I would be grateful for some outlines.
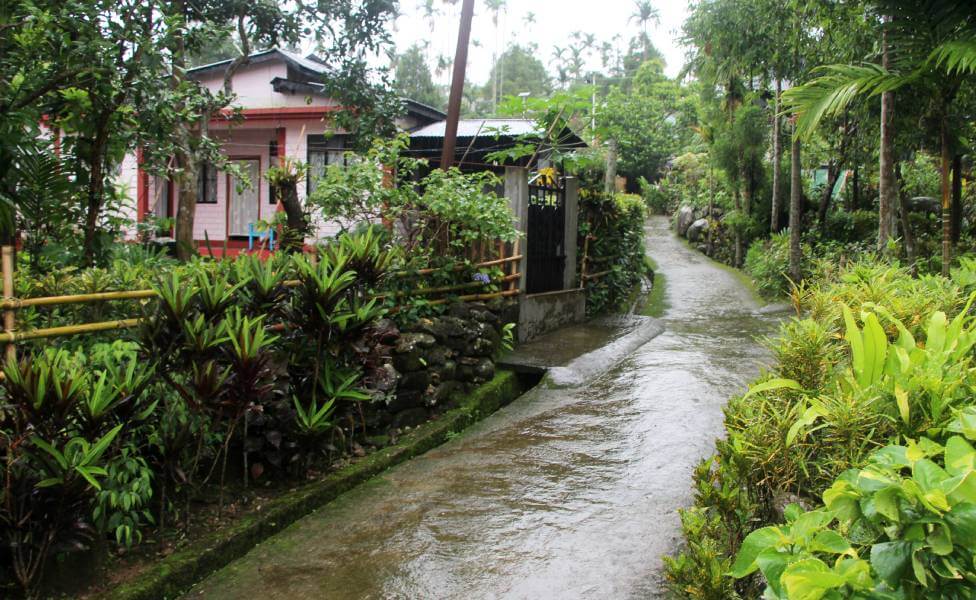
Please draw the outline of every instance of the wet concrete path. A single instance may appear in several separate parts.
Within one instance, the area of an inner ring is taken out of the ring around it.
[[[665,277],[669,308],[660,322],[639,318],[604,321],[567,331],[545,341],[552,352],[539,343],[523,350],[523,357],[559,365],[545,383],[447,444],[390,471],[300,521],[199,585],[187,597],[323,599],[384,598],[650,598],[662,596],[660,555],[673,551],[679,539],[677,508],[691,504],[690,478],[694,465],[709,452],[722,429],[722,405],[756,375],[765,355],[753,338],[773,332],[775,318],[761,314],[753,297],[736,276],[691,250],[669,233],[665,218],[656,217],[647,226],[648,251]]]

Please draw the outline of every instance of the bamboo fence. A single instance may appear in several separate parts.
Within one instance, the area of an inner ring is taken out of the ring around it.
[[[601,278],[612,272],[612,269],[604,270],[593,273],[589,273],[589,269],[593,263],[598,263],[605,262],[607,258],[596,257],[590,256],[589,251],[590,241],[596,239],[591,233],[585,237],[584,242],[583,253],[581,261],[580,278],[579,288],[585,288],[587,282]]]
[[[607,269],[592,273],[589,270],[593,263],[599,264],[608,261],[607,257],[592,257],[589,252],[591,240],[597,239],[593,234],[588,234],[584,239],[583,253],[581,259],[580,278],[579,287],[585,289],[587,282],[600,279],[614,271],[611,269]]]
[[[6,344],[6,355],[8,359],[16,357],[16,343],[22,341],[60,337],[133,328],[139,325],[141,319],[135,318],[60,326],[22,331],[16,331],[16,311],[31,307],[44,307],[77,304],[92,304],[109,301],[149,299],[158,296],[155,290],[131,290],[20,299],[15,297],[13,247],[4,245],[0,251],[0,265],[3,275],[3,298],[0,302],[0,309],[3,313],[3,331],[0,335],[0,344]],[[441,305],[450,302],[471,302],[518,296],[521,292],[521,280],[523,275],[519,270],[519,263],[523,257],[519,252],[519,245],[517,241],[513,244],[498,242],[497,251],[502,258],[485,261],[472,265],[458,265],[448,270],[455,272],[470,268],[478,269],[494,267],[502,268],[503,275],[490,282],[501,285],[501,291],[485,293],[471,293],[453,297],[430,300],[427,305]],[[480,280],[456,285],[435,287],[420,287],[412,290],[376,295],[376,299],[419,297],[468,291],[488,285]],[[424,277],[443,270],[433,268],[410,272],[398,272],[393,275],[399,278]],[[300,284],[297,280],[290,280],[283,283],[291,288]],[[479,251],[486,251],[483,246]]]

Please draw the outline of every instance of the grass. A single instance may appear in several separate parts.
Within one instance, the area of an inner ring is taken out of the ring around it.
[[[667,300],[666,293],[666,280],[664,274],[659,272],[657,263],[649,256],[645,256],[645,264],[647,268],[654,272],[654,279],[652,288],[639,312],[642,315],[658,318],[662,317],[670,306]]]

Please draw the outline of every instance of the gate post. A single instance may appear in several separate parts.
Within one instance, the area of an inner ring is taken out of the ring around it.
[[[576,177],[565,177],[564,182],[565,226],[564,240],[566,260],[564,270],[563,289],[567,290],[576,288],[580,285],[577,276],[577,247],[579,204],[579,183]]]
[[[515,219],[515,225],[522,238],[518,246],[521,250],[522,257],[517,264],[518,272],[522,274],[518,283],[520,292],[524,293],[526,289],[527,275],[527,263],[528,245],[527,241],[528,213],[528,169],[520,167],[505,167],[504,192]]]

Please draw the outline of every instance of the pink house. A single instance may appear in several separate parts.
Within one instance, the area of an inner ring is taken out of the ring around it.
[[[342,160],[345,149],[343,133],[332,131],[324,118],[338,106],[322,92],[322,81],[327,69],[313,56],[303,57],[277,48],[251,54],[249,64],[239,69],[231,81],[237,104],[242,110],[243,122],[233,122],[220,115],[210,122],[211,135],[222,140],[223,152],[229,161],[239,164],[254,185],[242,190],[233,176],[209,165],[201,165],[193,239],[202,244],[208,238],[214,250],[219,252],[225,245],[231,254],[247,247],[249,228],[258,221],[268,219],[277,208],[264,176],[268,167],[287,156],[309,164],[308,181],[298,189],[303,202],[327,165]],[[130,194],[132,219],[142,222],[148,215],[174,217],[179,201],[178,189],[167,180],[152,176],[140,168],[141,153],[137,152],[122,162],[121,181]],[[443,112],[411,100],[404,100],[405,113],[397,125],[405,131],[411,131],[445,118]],[[195,68],[189,72],[200,84],[214,91],[221,89],[228,60]],[[316,237],[332,236],[339,226],[322,218],[314,227]]]

